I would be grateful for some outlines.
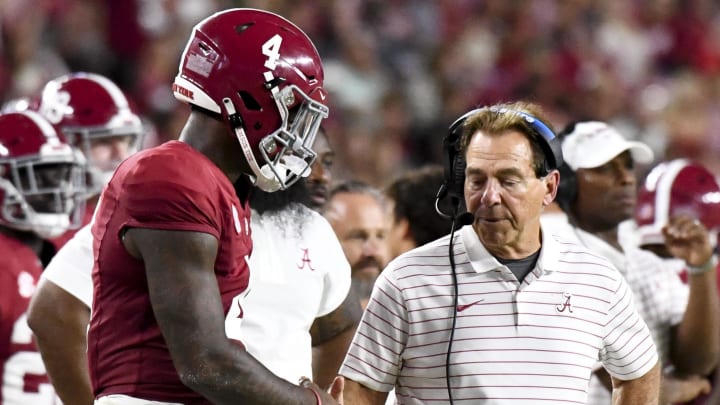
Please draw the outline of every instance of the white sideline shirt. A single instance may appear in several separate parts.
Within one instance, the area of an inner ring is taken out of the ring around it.
[[[276,375],[294,384],[302,377],[312,378],[312,352],[310,328],[314,320],[335,310],[344,300],[350,288],[350,266],[335,234],[327,220],[316,212],[300,204],[293,204],[291,209],[278,213],[258,215],[254,210],[251,222],[253,245],[253,252],[249,260],[251,275],[249,292],[244,302],[245,313],[242,326],[247,351]]]
[[[295,384],[303,376],[312,377],[312,350],[309,329],[315,318],[330,313],[342,303],[350,288],[350,266],[330,225],[321,215],[300,204],[291,204],[290,208],[274,214],[259,216],[254,210],[251,225],[254,251],[249,260],[251,279],[249,291],[243,302],[243,319],[242,328],[246,349],[273,373]],[[90,307],[92,303],[93,287],[91,275],[93,264],[92,237],[89,224],[80,230],[61,248],[41,276],[54,283]]]
[[[619,251],[596,236],[576,228],[576,235],[581,244],[594,252],[607,258],[621,273],[634,293],[636,310],[647,324],[656,345],[662,364],[668,364],[671,328],[682,321],[689,297],[689,288],[677,274],[677,264],[665,261],[652,253],[641,249],[630,242],[632,235],[620,235],[619,240],[624,252]],[[594,375],[591,380],[588,405],[610,405],[612,401],[610,393]],[[628,228],[620,227],[621,232],[628,232]]]
[[[88,308],[92,308],[93,292],[92,271],[94,260],[92,243],[93,239],[91,231],[91,224],[87,224],[78,231],[55,255],[43,272],[41,278],[52,282],[84,303]]]
[[[465,226],[455,236],[454,247],[459,293],[458,307],[453,309],[453,286],[448,256],[449,236],[405,253],[392,261],[380,275],[340,373],[374,390],[386,392],[394,388],[399,402],[404,404],[447,403],[445,362],[453,311],[458,311],[450,365],[454,403],[512,404],[567,403],[585,404],[591,371],[599,359],[611,375],[625,380],[639,378],[658,362],[657,352],[647,327],[634,308],[632,293],[623,278],[608,260],[579,245],[543,232],[542,249],[535,269],[520,284],[510,270],[487,252],[471,226]]]

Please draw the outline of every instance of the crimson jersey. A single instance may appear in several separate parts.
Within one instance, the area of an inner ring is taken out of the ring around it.
[[[55,396],[53,388],[49,383],[41,357],[37,349],[30,329],[27,324],[26,310],[42,270],[42,264],[34,251],[18,240],[0,232],[0,381],[2,385],[0,392],[0,405],[22,405],[29,404],[38,405],[55,404]]]
[[[241,204],[231,183],[220,169],[203,155],[186,144],[178,141],[171,141],[157,147],[136,153],[121,164],[103,193],[92,228],[95,260],[92,276],[94,288],[93,308],[88,337],[88,354],[92,382],[96,397],[112,394],[123,394],[143,399],[188,404],[210,403],[182,384],[176,371],[151,307],[143,263],[129,255],[121,243],[120,236],[124,228],[131,227],[201,232],[210,234],[218,238],[218,251],[214,269],[226,314],[234,298],[247,289],[249,270],[245,258],[250,254],[252,246],[249,227],[250,210],[246,202]],[[178,297],[178,305],[182,305],[182,297]]]

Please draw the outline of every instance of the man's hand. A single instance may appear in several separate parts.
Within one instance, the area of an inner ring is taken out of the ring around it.
[[[685,379],[681,379],[671,376],[665,375],[661,387],[661,403],[682,403],[693,400],[702,394],[708,394],[711,389],[710,382],[705,378],[695,375]]]
[[[304,388],[311,390],[315,393],[318,405],[334,404],[343,405],[344,378],[340,376],[336,376],[333,381],[327,392],[325,392],[316,384],[306,377],[301,378],[299,385]]]
[[[669,222],[663,229],[663,233],[665,237],[665,243],[668,250],[674,257],[682,259],[690,266],[701,266],[707,263],[710,259],[713,253],[713,248],[710,242],[707,229],[698,221],[686,216],[672,217]]]

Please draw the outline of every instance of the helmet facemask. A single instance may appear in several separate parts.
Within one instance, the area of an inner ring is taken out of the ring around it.
[[[139,118],[135,116],[134,119],[129,119],[124,123],[117,125],[110,125],[106,127],[63,127],[62,130],[69,143],[78,147],[86,158],[87,164],[87,198],[98,195],[109,181],[115,170],[124,159],[140,149],[144,138],[144,131]],[[115,148],[114,142],[120,142],[124,150],[123,156],[104,161],[96,160],[94,156],[93,149],[97,144],[108,143],[110,148]]]
[[[36,156],[1,163],[4,176],[0,178],[0,190],[4,195],[1,215],[6,226],[23,231],[30,231],[44,238],[55,238],[70,229],[76,229],[81,226],[85,205],[85,169],[83,157],[76,151],[74,157],[49,159],[45,158],[42,161]]]
[[[260,140],[258,148],[261,160],[259,165],[241,125],[233,129],[241,145],[245,156],[253,173],[252,179],[256,186],[267,192],[272,192],[287,189],[302,177],[307,177],[310,173],[311,167],[317,156],[316,152],[312,148],[316,135],[323,119],[327,118],[329,110],[327,106],[315,100],[294,85],[289,85],[280,90],[273,88],[271,92],[282,121],[280,127]],[[226,108],[233,106],[229,99],[223,99]],[[296,105],[291,111],[288,106]]]

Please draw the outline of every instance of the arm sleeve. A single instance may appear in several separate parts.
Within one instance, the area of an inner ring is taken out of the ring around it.
[[[372,292],[371,298],[362,318],[340,371],[340,374],[378,392],[390,392],[394,387],[402,362],[402,357],[408,338],[408,316],[402,291],[394,278],[391,269],[387,268],[378,278]]]
[[[55,255],[44,271],[41,277],[52,282],[78,299],[90,308],[92,307],[93,289],[93,285],[91,275],[94,262],[92,242],[93,243],[92,235],[90,229],[91,225],[86,225],[77,232]]]
[[[632,380],[640,377],[652,369],[658,360],[657,350],[647,326],[635,309],[633,295],[624,278],[618,273],[612,300],[603,329],[603,340],[604,346],[601,352],[600,359],[608,372],[614,377],[621,380]]]
[[[333,311],[342,304],[348,293],[351,283],[351,269],[336,235],[327,221],[323,217],[318,215],[317,218],[317,226],[320,236],[319,240],[323,242],[324,260],[328,261],[323,265],[327,268],[327,272],[324,277],[324,285],[323,296],[316,317],[324,316]]]

